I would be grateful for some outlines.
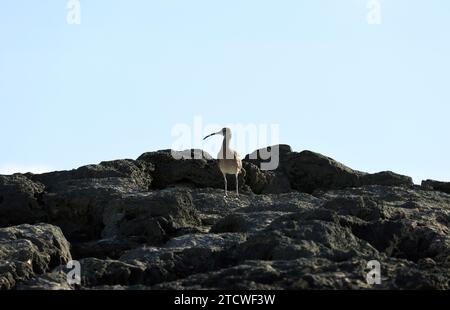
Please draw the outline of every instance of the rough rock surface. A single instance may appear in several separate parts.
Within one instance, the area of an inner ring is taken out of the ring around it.
[[[265,172],[261,173],[270,180],[259,181],[265,185],[258,185],[264,189],[260,192],[267,193],[278,193],[287,191],[291,188],[302,192],[311,193],[318,189],[335,189],[368,185],[405,186],[413,186],[412,178],[387,171],[371,174],[366,173],[354,170],[331,158],[312,151],[294,152],[289,145],[277,145],[255,151],[245,157],[245,161],[250,163],[258,167],[262,167],[261,163],[267,163],[272,161],[272,157],[266,158],[272,152],[275,157],[278,155],[279,159],[277,168],[273,171]],[[281,189],[279,184],[285,184]],[[269,181],[275,177],[275,181]],[[279,186],[273,186],[274,183]]]
[[[275,170],[266,171],[261,164],[269,161],[262,149],[246,156],[243,165],[246,172],[240,175],[241,195],[237,198],[231,190],[228,197],[223,197],[223,180],[215,160],[199,149],[173,153],[182,159],[175,159],[170,150],[145,153],[136,160],[119,160],[86,166],[70,171],[62,171],[43,174],[18,174],[0,177],[0,227],[0,289],[317,289],[450,289],[450,195],[446,183],[427,180],[421,186],[413,185],[411,178],[390,172],[370,174],[354,170],[328,157],[310,151],[294,152],[288,145],[279,145],[279,162]],[[372,285],[366,282],[367,262],[378,259],[382,269],[382,284]],[[73,258],[81,263],[81,284],[67,283],[67,262]],[[231,176],[229,186],[234,186]]]
[[[432,190],[435,190],[444,192],[450,194],[450,182],[441,182],[433,180],[426,180],[422,182],[422,187]]]
[[[66,263],[71,259],[70,246],[59,228],[48,224],[31,225],[26,224],[0,229],[0,289],[10,289],[15,287],[18,282],[27,280],[36,275],[43,274],[54,268]]]
[[[4,176],[0,175],[0,226],[14,225],[31,222],[39,221],[39,219],[44,219],[46,214],[42,202],[42,196],[44,189],[44,185],[33,181],[20,174],[16,174],[11,176]]]

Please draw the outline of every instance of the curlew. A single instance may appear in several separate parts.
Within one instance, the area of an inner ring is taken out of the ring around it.
[[[215,133],[210,134],[203,139],[204,140],[214,135],[223,135],[224,139],[223,140],[222,146],[218,155],[218,162],[220,170],[223,174],[225,186],[225,196],[228,196],[227,191],[227,181],[226,174],[234,174],[236,179],[236,194],[239,195],[238,184],[238,176],[242,168],[242,162],[239,153],[229,148],[229,144],[231,139],[231,130],[228,128],[223,128],[223,129]]]

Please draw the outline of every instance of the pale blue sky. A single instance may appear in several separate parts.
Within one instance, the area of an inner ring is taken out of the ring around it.
[[[278,123],[280,127],[280,142],[289,144],[296,150],[310,149],[332,157],[356,169],[370,172],[390,170],[413,176],[416,183],[428,177],[450,182],[450,121],[449,71],[450,67],[450,2],[441,0],[382,0],[382,24],[374,26],[366,23],[367,0],[231,0],[224,1],[198,0],[136,0],[124,1],[102,0],[81,0],[81,25],[67,25],[66,20],[66,0],[1,0],[0,5],[0,93],[1,123],[0,173],[27,170],[67,169],[108,159],[135,158],[145,151],[170,148],[173,142],[170,130],[178,123],[192,124],[195,115],[202,116],[205,123]]]

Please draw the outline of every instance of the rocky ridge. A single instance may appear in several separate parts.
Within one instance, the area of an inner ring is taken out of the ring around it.
[[[240,175],[240,196],[223,197],[223,181],[215,159],[201,150],[179,152],[176,160],[170,150],[145,153],[135,160],[115,160],[71,170],[39,174],[17,174],[0,177],[0,289],[357,289],[450,289],[450,198],[449,183],[427,180],[420,185],[414,185],[411,178],[388,171],[370,174],[354,170],[328,157],[310,151],[296,152],[286,145],[279,145],[279,166],[273,171],[262,170],[261,149],[246,156],[243,164],[245,172]],[[366,282],[367,262],[378,259],[382,268],[382,283],[374,286]],[[78,259],[81,266],[81,285],[67,283],[67,262]],[[233,187],[234,181],[231,175],[228,184]]]

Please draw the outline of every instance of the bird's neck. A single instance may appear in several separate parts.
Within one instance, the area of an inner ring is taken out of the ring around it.
[[[222,157],[223,158],[225,159],[228,151],[229,151],[230,147],[229,149],[230,141],[230,137],[225,136],[223,140],[222,145],[221,151]]]

